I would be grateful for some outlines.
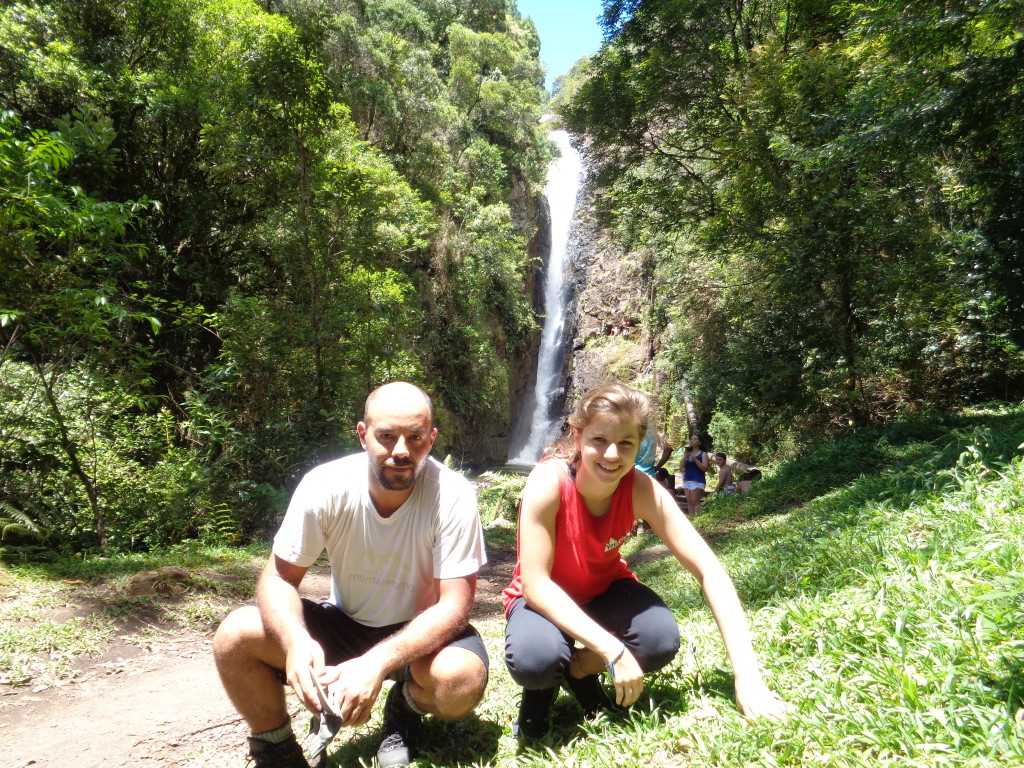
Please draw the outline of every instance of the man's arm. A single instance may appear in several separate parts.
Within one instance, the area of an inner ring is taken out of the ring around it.
[[[331,669],[320,679],[326,684],[330,684],[337,695],[338,708],[346,725],[357,726],[367,721],[385,679],[394,671],[435,652],[457,635],[468,623],[474,600],[477,575],[473,574],[458,578],[435,580],[439,597],[437,602],[418,615],[400,631],[378,644],[362,655]]]
[[[401,631],[371,649],[363,658],[371,657],[382,668],[385,677],[392,672],[434,652],[445,645],[467,626],[474,603],[477,573],[465,577],[448,579],[435,579],[435,586],[439,595],[438,601],[417,616]]]
[[[257,590],[257,602],[265,630],[280,646],[286,655],[285,670],[287,681],[306,708],[314,712],[320,712],[321,706],[310,673],[310,667],[318,677],[324,674],[324,655],[321,646],[309,635],[302,617],[302,606],[298,590],[299,585],[308,569],[293,564],[272,553],[261,575]]]

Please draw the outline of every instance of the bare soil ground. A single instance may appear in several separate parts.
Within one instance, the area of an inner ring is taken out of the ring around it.
[[[79,658],[71,675],[52,684],[0,685],[0,768],[50,767],[103,768],[118,766],[185,766],[189,768],[245,765],[247,729],[223,692],[211,655],[212,635],[160,622],[128,621],[98,656]],[[491,563],[480,573],[475,623],[500,621],[500,592],[509,582],[513,565],[507,553],[491,552]],[[311,569],[302,583],[307,596],[327,597],[330,583],[325,568]],[[70,611],[82,615],[96,608],[83,592],[81,602],[71,593],[69,604],[53,611],[65,616]],[[300,714],[301,708],[293,697],[291,701],[293,714]],[[146,632],[146,642],[140,646],[137,635]],[[304,727],[302,719],[296,719],[296,731]],[[232,606],[223,605],[225,615]]]
[[[169,619],[158,604],[151,613],[130,615],[97,655],[78,657],[71,673],[51,680],[33,680],[16,685],[0,684],[0,768],[56,767],[107,768],[122,766],[205,768],[239,768],[246,764],[248,729],[225,696],[212,659],[212,633],[188,629]],[[492,661],[492,693],[476,710],[486,721],[487,737],[495,741],[509,726],[514,713],[496,689],[512,685],[496,661],[503,657],[503,618],[500,593],[510,581],[514,565],[514,538],[501,545],[488,547],[489,562],[479,575],[473,622],[480,631]],[[94,591],[86,585],[64,587],[62,603],[33,614],[32,621],[61,621],[97,613],[105,607]],[[378,717],[350,736],[344,754],[332,755],[332,765],[367,764],[376,748]],[[326,598],[329,594],[329,572],[326,566],[313,566],[302,583],[303,595]],[[191,589],[185,596],[153,600],[202,601],[216,606],[216,616],[224,616],[239,603]],[[308,719],[294,695],[289,700],[296,732],[302,735]],[[656,545],[629,558],[633,564],[666,556],[667,548]],[[254,561],[249,579],[255,582],[261,565]],[[448,737],[456,742],[464,737],[455,731]]]

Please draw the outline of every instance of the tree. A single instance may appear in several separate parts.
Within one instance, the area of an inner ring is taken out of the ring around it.
[[[302,467],[325,453],[354,447],[349,427],[367,390],[386,377],[413,378],[430,388],[447,431],[479,450],[478,428],[498,436],[508,418],[508,402],[500,402],[533,331],[533,311],[521,288],[533,266],[526,245],[549,149],[539,120],[541,96],[537,33],[504,0],[482,3],[442,0],[288,0],[258,4],[245,0],[23,0],[0,10],[0,107],[19,108],[27,125],[57,134],[71,111],[108,116],[102,148],[82,150],[52,178],[61,190],[78,189],[97,206],[159,198],[161,206],[132,208],[130,228],[90,242],[94,256],[67,273],[102,297],[109,338],[95,354],[65,357],[50,337],[39,343],[40,359],[68,361],[52,391],[72,444],[92,426],[96,442],[87,468],[99,505],[115,496],[123,506],[105,508],[104,525],[115,519],[118,534],[150,524],[149,542],[197,531],[227,508],[244,534],[256,533],[278,513],[282,495]],[[25,471],[17,470],[21,497],[41,499],[49,512],[69,498],[60,473],[34,454],[25,440]],[[24,387],[27,348],[13,347],[2,402],[10,404]],[[463,82],[452,71],[481,79],[480,104],[463,103]],[[25,417],[24,430],[57,436],[59,426]],[[157,498],[175,508],[156,521],[144,509]],[[17,276],[31,292],[49,296],[29,270]],[[9,325],[20,322],[22,307],[11,305]],[[173,488],[204,489],[180,499]],[[131,397],[113,389],[121,376]],[[174,513],[183,521],[175,533],[168,519]],[[119,480],[134,473],[135,488]]]
[[[943,407],[981,394],[997,353],[1018,372],[1020,356],[1003,318],[1012,289],[994,279],[1012,260],[991,254],[971,268],[965,248],[990,239],[983,232],[1005,216],[981,224],[984,206],[944,199],[945,179],[971,173],[975,160],[957,148],[954,126],[969,126],[979,148],[1017,123],[1015,54],[1020,35],[1008,4],[893,4],[868,8],[854,4],[756,2],[713,7],[709,3],[648,1],[609,4],[606,15],[607,44],[586,67],[586,78],[564,111],[569,124],[591,136],[609,215],[625,248],[648,248],[659,254],[659,290],[677,333],[671,357],[707,413],[722,407],[769,433],[862,423],[929,406]],[[983,141],[968,118],[985,103],[979,88],[966,86],[975,77],[994,88],[993,100],[1001,106]],[[1014,200],[1012,175],[1001,165],[998,199]],[[1014,252],[1017,241],[1003,237],[1004,253]],[[981,189],[983,173],[972,176],[973,194]],[[963,369],[965,347],[975,369]]]
[[[160,323],[135,306],[121,291],[115,275],[127,264],[141,256],[140,249],[125,241],[129,228],[149,201],[103,202],[60,180],[61,173],[80,158],[104,163],[113,137],[110,120],[81,112],[57,131],[28,130],[14,113],[7,112],[0,121],[0,268],[9,276],[0,295],[0,325],[3,329],[0,371],[13,362],[24,362],[33,375],[33,385],[21,378],[21,396],[29,401],[38,395],[40,405],[50,416],[53,442],[64,455],[68,472],[78,480],[93,516],[95,532],[103,546],[107,541],[105,513],[95,474],[84,459],[86,437],[73,431],[62,403],[61,389],[66,379],[77,377],[80,369],[113,369],[126,389],[145,377],[149,357],[143,337],[132,327],[144,322],[154,334]]]

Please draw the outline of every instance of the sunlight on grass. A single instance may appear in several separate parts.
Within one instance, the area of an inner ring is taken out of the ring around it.
[[[718,630],[694,580],[671,558],[652,559],[636,567],[642,580],[663,595],[677,616],[682,638],[681,652],[668,668],[648,678],[645,694],[629,713],[603,714],[585,723],[573,698],[563,691],[553,707],[552,732],[543,742],[522,746],[510,735],[520,695],[503,665],[503,620],[499,617],[478,623],[491,659],[490,685],[474,716],[458,723],[424,722],[421,766],[571,766],[578,768],[717,766],[998,766],[1024,763],[1024,730],[1017,718],[1024,705],[1024,473],[1020,448],[1024,410],[975,415],[972,422],[949,420],[857,435],[775,469],[752,494],[709,502],[696,521],[733,576],[750,617],[756,645],[770,683],[799,710],[782,724],[744,721],[733,701],[731,673]],[[45,577],[115,582],[138,570],[174,562],[197,571],[185,600],[111,603],[109,611],[124,610],[122,621],[156,610],[177,625],[210,632],[229,607],[250,598],[255,560],[265,557],[265,550],[210,550],[187,548],[118,562],[13,566],[19,585],[34,583],[32,599],[12,590],[0,605],[0,660],[5,674],[24,674],[35,664],[66,664],[63,658],[101,645],[116,617],[60,622],[32,622],[42,605],[50,610],[68,600],[68,588]],[[353,733],[345,730],[331,749],[331,766],[370,766],[379,741],[380,701],[373,721]],[[491,556],[514,551],[515,530],[497,528],[486,532]],[[186,764],[216,768],[238,764],[244,749],[234,755],[198,752]],[[648,533],[626,545],[630,555],[660,542]],[[206,574],[246,574],[237,582],[219,580]]]
[[[77,658],[98,654],[114,635],[124,635],[126,641],[147,648],[155,635],[165,635],[178,628],[211,634],[229,609],[254,595],[255,572],[252,562],[254,554],[266,550],[202,546],[192,543],[154,552],[91,558],[66,557],[40,562],[16,562],[9,565],[12,582],[0,600],[0,680],[17,685],[49,685],[70,676]],[[129,595],[125,589],[130,575],[166,565],[180,565],[192,573],[178,599]]]
[[[98,653],[113,634],[112,624],[99,617],[75,617],[65,620],[38,620],[33,617],[13,618],[0,611],[0,682],[9,685],[26,685],[33,681],[49,681],[66,676],[77,656]]]

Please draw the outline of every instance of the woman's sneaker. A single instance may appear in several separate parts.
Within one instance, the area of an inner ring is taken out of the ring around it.
[[[513,726],[513,736],[531,739],[539,739],[548,733],[548,717],[550,708],[558,691],[557,686],[546,689],[524,689],[521,698],[517,722]]]
[[[567,688],[574,694],[586,717],[592,717],[600,711],[608,709],[612,706],[609,699],[601,684],[599,675],[591,675],[580,678],[574,678],[567,674],[564,679]]]

